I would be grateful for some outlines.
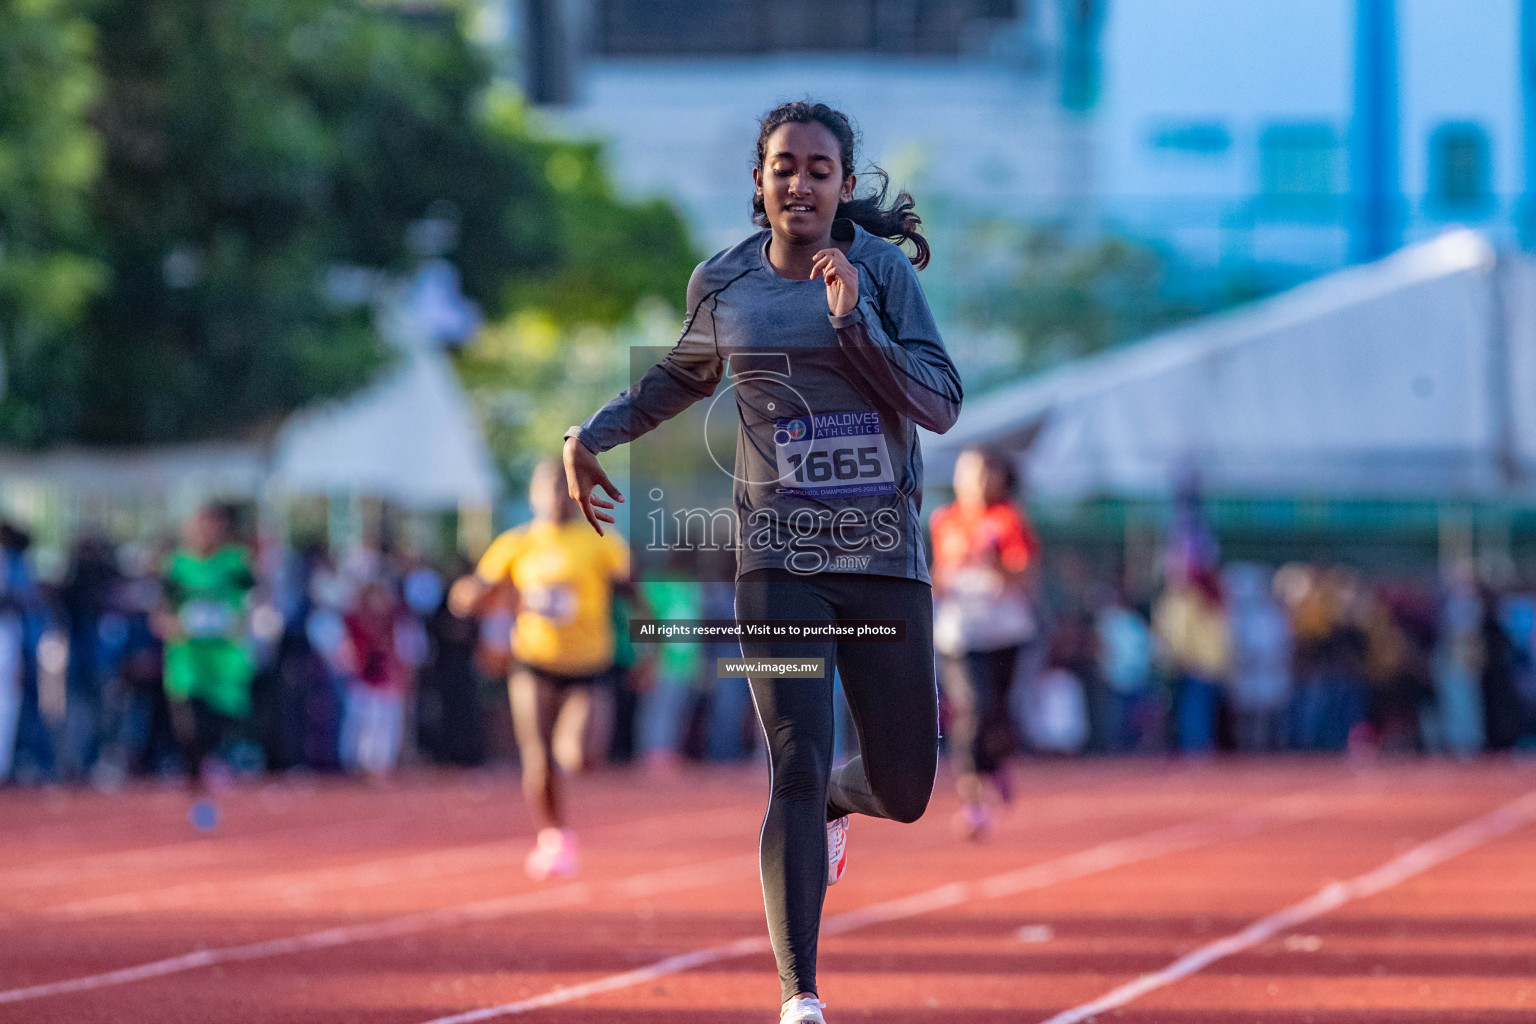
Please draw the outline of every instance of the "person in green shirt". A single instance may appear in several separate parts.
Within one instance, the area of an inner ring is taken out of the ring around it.
[[[647,769],[661,773],[673,772],[681,763],[681,748],[687,720],[704,668],[701,645],[695,642],[665,642],[655,646],[653,680],[640,709],[640,731]],[[702,617],[702,588],[699,583],[685,580],[648,580],[640,584],[640,590],[656,619],[696,620]]]
[[[211,829],[218,814],[208,801],[202,761],[222,744],[233,728],[250,715],[251,685],[256,669],[247,636],[247,604],[255,582],[248,550],[230,540],[230,513],[223,507],[210,505],[199,510],[186,526],[184,544],[167,559],[163,572],[165,605],[159,618],[165,645],[164,683],[171,710],[172,723],[198,803],[193,809],[194,825]]]

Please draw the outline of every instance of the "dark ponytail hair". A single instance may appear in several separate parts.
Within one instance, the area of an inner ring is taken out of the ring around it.
[[[919,271],[929,264],[931,247],[919,230],[921,219],[914,211],[915,201],[908,191],[900,190],[891,205],[886,207],[889,184],[888,174],[878,167],[871,167],[868,177],[879,178],[878,188],[839,204],[834,217],[850,220],[872,234],[898,243],[911,242],[916,251],[909,259]],[[823,103],[804,101],[781,103],[761,118],[756,150],[756,167],[761,170],[766,160],[768,139],[776,129],[786,124],[820,124],[828,129],[839,143],[842,172],[845,177],[854,173],[857,135],[847,116]],[[769,227],[763,197],[754,193],[752,222],[761,227]]]

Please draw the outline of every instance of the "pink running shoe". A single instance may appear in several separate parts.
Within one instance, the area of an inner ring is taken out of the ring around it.
[[[983,803],[971,803],[963,806],[957,811],[952,820],[952,826],[955,832],[960,838],[972,841],[982,841],[990,836],[992,829],[992,814]]]
[[[536,880],[575,876],[579,867],[579,847],[575,834],[569,830],[545,828],[538,833],[537,844],[525,859],[525,870],[530,877]]]
[[[849,817],[845,815],[827,823],[828,877],[828,885],[836,884],[844,875],[847,865],[847,834],[850,822]]]

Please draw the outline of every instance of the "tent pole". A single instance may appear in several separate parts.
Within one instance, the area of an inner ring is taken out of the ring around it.
[[[1508,292],[1506,278],[1510,265],[1504,254],[1496,253],[1488,270],[1489,294],[1489,362],[1487,379],[1489,391],[1492,453],[1500,500],[1510,500],[1517,483],[1518,469],[1515,441],[1513,398],[1511,391],[1509,319],[1506,307]]]
[[[1507,503],[1500,502],[1488,511],[1477,531],[1477,560],[1478,576],[1484,583],[1497,588],[1507,587],[1514,574],[1511,513]]]
[[[1468,508],[1443,502],[1438,509],[1439,567],[1441,581],[1452,580],[1456,572],[1473,559],[1473,528]]]

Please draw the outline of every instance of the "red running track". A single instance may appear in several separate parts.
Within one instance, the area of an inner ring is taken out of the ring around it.
[[[536,885],[519,868],[533,831],[511,775],[420,773],[379,788],[332,781],[274,781],[230,794],[219,831],[206,839],[190,832],[180,791],[148,788],[119,793],[0,791],[0,1022],[352,1022],[460,1024],[483,1020],[600,1024],[743,1024],[776,1021],[777,981],[766,945],[754,850],[767,777],[758,770],[697,769],[668,780],[611,772],[576,781],[572,802],[587,857],[579,880]],[[828,894],[821,951],[821,991],[830,1021],[1065,1024],[1111,1020],[1134,1024],[1497,1022],[1536,1021],[1536,762],[1488,761],[1473,764],[1122,760],[1024,763],[1016,806],[988,844],[962,844],[947,828],[955,803],[944,781],[926,819],[911,826],[855,819],[848,878]]]

